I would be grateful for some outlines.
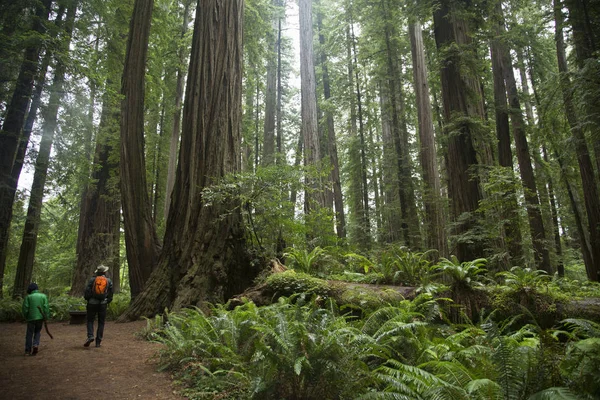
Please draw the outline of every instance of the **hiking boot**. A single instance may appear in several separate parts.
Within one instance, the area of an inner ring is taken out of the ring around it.
[[[93,338],[88,338],[84,344],[84,347],[89,347],[90,345],[94,340]]]
[[[32,351],[26,350],[24,355],[27,356],[31,356],[31,352]]]
[[[38,353],[38,347],[33,347],[33,349],[31,355],[34,356]]]
[[[100,342],[96,342],[95,347],[97,348],[101,347],[101,343]]]

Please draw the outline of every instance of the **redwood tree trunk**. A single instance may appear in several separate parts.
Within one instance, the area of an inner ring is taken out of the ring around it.
[[[118,163],[114,161],[114,139],[119,133],[112,132],[110,127],[118,125],[119,113],[110,103],[110,95],[105,92],[103,109],[94,159],[94,166],[91,180],[95,183],[88,187],[86,195],[82,200],[82,208],[84,212],[80,217],[81,233],[77,248],[77,264],[72,283],[70,294],[76,296],[82,296],[87,281],[97,266],[102,263],[110,266],[114,284],[115,273],[114,264],[119,262],[119,243],[114,241],[118,236],[120,221],[120,212],[119,192],[115,193],[114,184],[118,170]]]
[[[57,57],[57,61],[55,66],[53,83],[50,89],[50,95],[47,106],[44,112],[44,123],[42,129],[42,136],[36,160],[34,177],[31,189],[28,209],[20,251],[13,290],[13,298],[24,297],[28,285],[31,281],[39,226],[45,186],[49,164],[51,150],[56,130],[58,117],[58,109],[64,93],[64,85],[66,66],[62,59]],[[71,0],[68,8],[65,27],[65,37],[61,43],[60,52],[68,53],[77,8],[79,0]]]
[[[242,43],[243,0],[207,0],[199,3],[196,16],[185,101],[179,164],[173,198],[173,206],[169,214],[164,246],[157,266],[145,288],[134,300],[130,308],[120,319],[127,320],[163,312],[166,306],[172,309],[193,305],[203,306],[208,302],[221,302],[249,286],[256,274],[252,269],[238,200],[233,199],[211,204],[204,203],[202,190],[219,181],[224,175],[240,171]]]
[[[504,70],[500,45],[497,40],[492,40],[490,48],[491,54],[494,89],[494,101],[496,128],[496,136],[498,144],[498,162],[501,167],[505,167],[514,179],[513,156],[511,146],[511,140],[509,118],[506,89],[504,78]],[[518,205],[515,190],[510,190],[502,196],[506,199],[506,203],[501,205],[502,209],[501,211],[504,222],[504,241],[507,247],[509,258],[508,260],[510,265],[514,265],[520,261],[523,255],[521,244],[522,242],[522,237],[519,225]]]
[[[327,144],[331,167],[330,177],[333,188],[333,197],[335,209],[336,231],[339,238],[346,238],[346,230],[345,213],[343,207],[343,199],[340,176],[340,169],[338,160],[337,145],[335,131],[333,114],[328,107],[325,111],[326,118]],[[325,101],[331,100],[331,90],[328,66],[327,52],[321,50],[321,63],[323,87],[323,93]],[[325,46],[325,38],[321,31],[322,17],[319,13],[319,42],[321,46]]]
[[[272,23],[272,27],[268,34],[268,40],[269,50],[267,54],[268,59],[267,66],[264,124],[263,137],[263,155],[261,160],[263,165],[269,165],[274,162],[275,144],[275,120],[277,91],[277,64],[276,59],[278,43],[277,36],[279,17],[274,12]],[[278,5],[279,0],[272,0],[272,4],[275,9]]]
[[[179,145],[180,131],[181,109],[183,93],[183,85],[185,77],[185,70],[179,65],[176,72],[177,76],[175,102],[175,109],[173,121],[173,128],[171,134],[168,165],[166,191],[164,211],[165,222],[168,216],[172,193],[175,179],[177,164],[177,157]],[[180,39],[183,39],[188,29],[189,9],[192,0],[186,0],[184,3],[183,20],[181,30],[181,35]],[[184,63],[186,59],[184,52],[185,48],[181,46],[178,53],[180,64]]]
[[[6,255],[15,191],[11,189],[16,183],[13,174],[13,168],[17,155],[20,141],[22,140],[22,129],[33,88],[33,84],[38,70],[38,65],[42,44],[42,40],[34,40],[31,45],[26,48],[24,57],[10,104],[7,108],[3,124],[0,133],[0,298],[2,293]],[[50,10],[51,0],[43,0],[38,4],[33,21],[32,31],[42,34],[45,30],[44,23],[48,18]]]
[[[591,256],[588,261],[592,264],[585,264],[589,280],[600,281],[600,199],[592,162],[589,153],[584,133],[578,120],[575,107],[571,95],[570,81],[567,72],[567,66],[562,29],[563,19],[562,12],[558,1],[555,1],[556,42],[559,71],[561,75],[561,86],[565,112],[572,134],[583,186],[584,200],[587,214],[589,229],[589,237]]]
[[[427,76],[427,67],[425,62],[424,49],[421,27],[419,21],[409,24],[409,33],[411,44],[411,51],[413,63],[413,72],[418,118],[418,127],[420,143],[420,154],[424,185],[424,196],[425,210],[427,221],[426,225],[427,233],[427,247],[431,249],[437,249],[441,257],[449,257],[446,233],[446,224],[440,192],[441,186],[437,162],[437,155],[432,114],[432,109],[429,97],[429,86]]]
[[[448,191],[454,223],[454,245],[449,251],[463,261],[471,260],[484,256],[485,243],[473,230],[479,226],[477,211],[482,195],[476,168],[478,164],[477,155],[474,144],[472,123],[460,122],[463,118],[480,121],[485,117],[481,99],[480,87],[477,75],[472,72],[466,75],[461,69],[461,52],[453,51],[445,53],[442,59],[441,78],[443,107],[447,140],[447,159]],[[435,38],[438,49],[444,51],[449,46],[457,45],[463,51],[470,51],[471,41],[469,23],[455,10],[456,4],[448,0],[443,0],[434,14]],[[470,240],[464,240],[465,233]]]
[[[316,94],[316,80],[314,66],[313,33],[312,12],[312,0],[299,0],[300,40],[301,103],[302,135],[304,139],[304,165],[318,168],[321,158],[317,115]],[[313,211],[324,205],[324,200],[321,186],[314,177],[307,180],[307,185],[313,192],[305,192],[305,213],[308,215]]]
[[[146,172],[144,153],[144,104],[146,59],[153,4],[153,0],[136,0],[130,25],[121,92],[123,99],[121,103],[121,155],[120,166],[122,203],[131,296],[135,297],[141,292],[156,263],[160,245],[153,220],[150,199],[147,191]]]

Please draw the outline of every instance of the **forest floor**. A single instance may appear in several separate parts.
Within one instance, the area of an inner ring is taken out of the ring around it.
[[[32,399],[86,400],[90,398],[102,398],[126,400],[137,399],[153,399],[180,400],[185,398],[176,394],[170,374],[157,371],[156,355],[161,345],[143,340],[133,335],[147,325],[144,320],[130,323],[106,322],[102,347],[96,349],[93,342],[90,347],[83,347],[86,337],[86,325],[71,325],[67,322],[52,322],[48,324],[49,331],[55,337],[52,341],[43,328],[38,355],[34,356],[24,356],[25,323],[0,323],[0,398],[13,400]]]

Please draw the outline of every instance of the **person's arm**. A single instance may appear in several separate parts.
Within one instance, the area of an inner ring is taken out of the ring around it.
[[[113,298],[113,284],[111,279],[108,279],[108,287],[107,300],[107,304],[109,304],[112,302]]]
[[[23,302],[22,309],[22,313],[25,319],[29,318],[28,317],[29,309],[29,296],[26,296]]]
[[[86,301],[90,299],[92,296],[92,286],[95,279],[96,278],[93,278],[89,280],[86,286],[84,293],[84,297]]]

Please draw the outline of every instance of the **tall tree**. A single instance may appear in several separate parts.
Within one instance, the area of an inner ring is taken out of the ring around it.
[[[2,291],[9,231],[12,214],[12,208],[14,200],[14,192],[11,188],[16,186],[16,182],[12,175],[13,167],[21,138],[23,125],[33,89],[34,80],[38,71],[38,64],[43,41],[39,40],[32,40],[25,50],[24,56],[11,101],[6,111],[0,134],[0,296],[2,296]],[[43,0],[36,7],[32,25],[32,32],[41,35],[45,32],[44,22],[48,20],[52,0]]]
[[[581,177],[583,185],[584,201],[587,214],[589,229],[589,237],[591,256],[586,264],[586,269],[589,280],[600,281],[600,200],[597,183],[585,136],[578,119],[572,96],[571,84],[568,73],[563,34],[563,26],[564,20],[559,0],[555,0],[554,11],[556,31],[555,35],[560,82],[563,96],[563,102],[568,123],[571,129]]]
[[[546,241],[546,235],[541,212],[537,189],[526,132],[526,127],[524,119],[509,48],[503,43],[498,43],[499,50],[501,55],[506,87],[510,108],[509,114],[511,118],[512,131],[515,142],[515,147],[523,186],[530,229],[533,244],[536,266],[552,274],[549,253]],[[505,30],[503,14],[501,3],[497,2],[495,9],[498,36],[504,34]]]
[[[263,139],[263,149],[262,164],[269,165],[274,162],[275,144],[275,126],[277,90],[277,63],[276,59],[279,43],[277,39],[277,35],[279,23],[279,15],[280,10],[277,9],[279,0],[272,0],[275,11],[272,16],[272,26],[267,35],[268,44],[267,61],[266,94],[265,92],[265,109]]]
[[[437,154],[433,124],[432,109],[429,96],[429,86],[427,76],[427,67],[425,60],[421,25],[419,21],[413,21],[409,26],[409,32],[413,65],[413,74],[418,116],[418,127],[420,143],[420,155],[424,184],[424,198],[426,218],[427,240],[428,248],[438,249],[440,256],[448,257],[448,246],[445,228],[446,224],[441,195],[441,186],[437,163]]]
[[[144,150],[144,120],[145,76],[147,52],[153,4],[153,0],[136,0],[130,24],[121,92],[123,99],[121,103],[121,152],[120,167],[122,204],[129,275],[132,298],[140,293],[149,277],[157,261],[160,245],[153,221],[150,200],[147,189]]]
[[[56,53],[56,59],[53,82],[50,88],[50,94],[47,106],[43,113],[44,120],[40,145],[36,159],[35,169],[24,231],[22,240],[13,290],[13,298],[25,297],[27,286],[31,280],[37,241],[38,230],[41,216],[45,184],[48,172],[51,150],[57,126],[59,107],[64,94],[64,85],[67,63],[66,57],[69,53],[69,48],[78,4],[78,0],[70,0],[64,28],[64,36],[61,40],[61,45]]]
[[[208,203],[204,200],[203,189],[218,182],[222,176],[240,171],[242,44],[243,0],[204,0],[198,4],[195,23],[184,107],[179,164],[171,209],[169,215],[163,248],[156,268],[142,293],[136,297],[128,311],[122,316],[123,320],[163,312],[165,307],[176,308],[192,305],[204,305],[208,302],[220,302],[247,287],[256,275],[252,269],[238,200],[234,199]]]
[[[175,105],[175,110],[171,135],[168,166],[167,179],[166,194],[164,212],[164,218],[167,219],[170,205],[173,188],[175,181],[180,132],[181,109],[183,94],[185,74],[185,69],[183,65],[186,59],[185,52],[186,48],[181,42],[185,36],[188,28],[190,8],[192,0],[184,0],[183,21],[182,20],[180,43],[178,51],[178,56],[179,64],[176,71],[177,75]]]
[[[335,209],[336,231],[339,238],[346,238],[346,229],[345,214],[343,206],[343,197],[341,185],[340,172],[333,114],[330,106],[325,108],[326,128],[326,135],[329,160],[331,165],[330,180],[333,187],[333,197]],[[331,88],[328,65],[328,59],[327,54],[324,48],[325,42],[325,37],[323,33],[322,20],[323,18],[322,11],[319,10],[318,17],[319,41],[321,48],[321,52],[320,63],[322,75],[323,93],[324,99],[326,103],[332,99]]]
[[[449,250],[461,260],[470,260],[484,256],[485,244],[479,234],[472,231],[479,227],[477,211],[482,195],[479,178],[476,170],[478,163],[474,140],[475,130],[484,118],[481,90],[478,77],[472,70],[463,71],[463,57],[475,58],[471,35],[471,29],[463,9],[468,4],[464,1],[441,0],[434,14],[435,38],[441,60],[441,77],[444,118],[446,122],[444,129],[447,145],[448,196],[450,200],[454,229],[454,246]]]
[[[304,142],[304,165],[319,169],[321,157],[320,152],[320,143],[318,127],[316,96],[316,80],[314,66],[313,33],[312,0],[299,0],[300,52],[301,92],[302,135]],[[313,211],[324,205],[324,200],[321,186],[318,179],[307,177],[307,188],[309,188],[305,194],[305,212],[308,216]]]

